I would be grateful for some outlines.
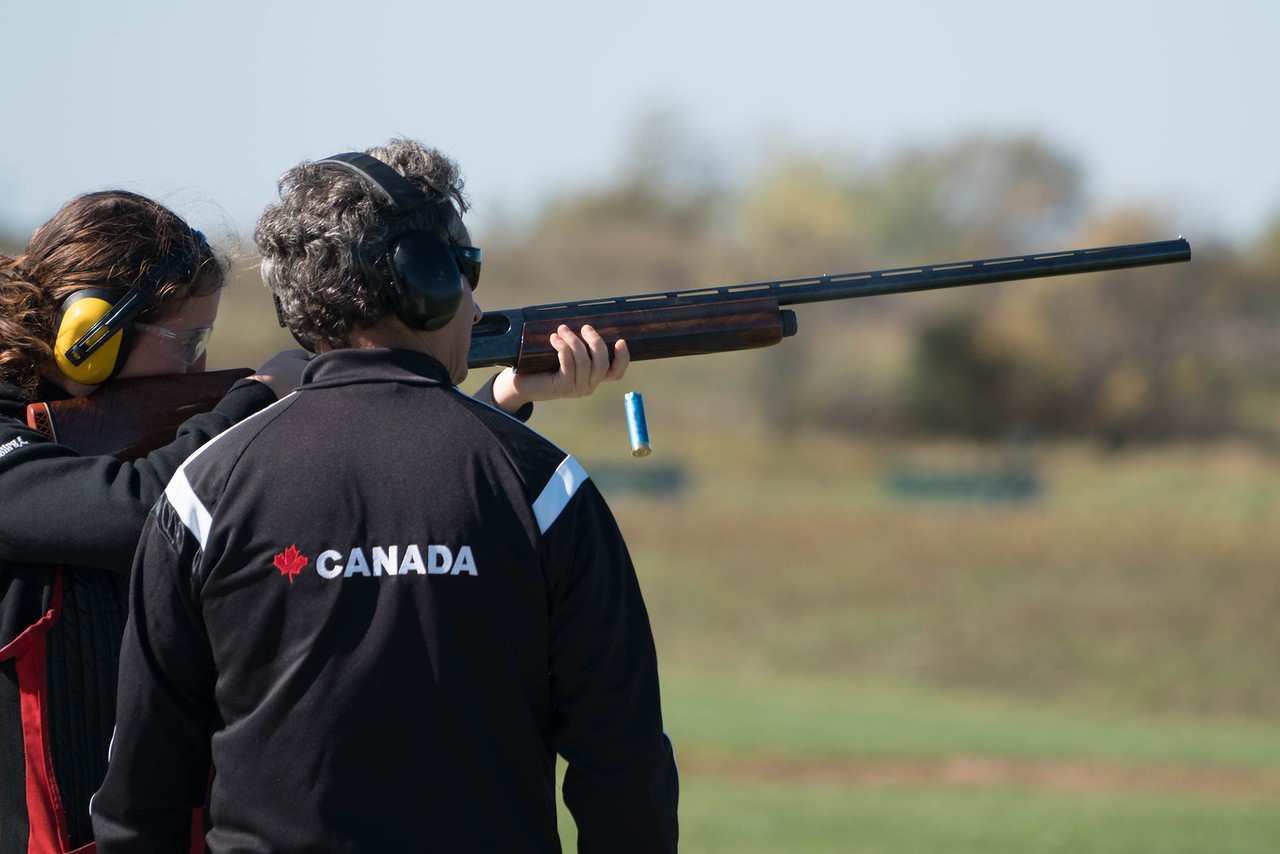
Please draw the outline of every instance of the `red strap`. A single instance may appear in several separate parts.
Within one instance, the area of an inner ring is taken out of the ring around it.
[[[202,807],[193,811],[191,833],[190,854],[205,854],[205,842],[203,822],[204,808]]]
[[[71,851],[64,809],[52,765],[52,755],[48,741],[47,710],[48,695],[46,634],[61,617],[62,568],[58,566],[50,609],[41,618],[0,650],[0,660],[14,658],[17,676],[24,747],[27,810],[30,827],[27,854],[95,854],[97,844],[91,843]],[[191,833],[191,854],[204,854],[203,808],[193,811]]]
[[[62,589],[62,570],[58,567],[50,610],[45,615],[0,652],[13,654],[17,674],[24,745],[27,806],[30,827],[28,854],[64,854],[69,851],[70,841],[62,804],[55,780],[48,740],[46,709],[47,695],[46,633],[60,616]]]

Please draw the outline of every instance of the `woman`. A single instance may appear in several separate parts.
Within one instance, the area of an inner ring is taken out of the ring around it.
[[[19,258],[0,257],[0,557],[0,851],[72,850],[91,842],[88,802],[104,771],[114,712],[116,658],[124,618],[128,571],[144,517],[179,464],[210,437],[284,395],[296,384],[306,360],[300,350],[282,353],[230,390],[214,410],[186,421],[173,443],[129,464],[105,457],[83,457],[25,427],[26,403],[84,395],[115,378],[200,371],[227,274],[202,237],[163,205],[128,192],[101,192],[76,198],[36,232]]]
[[[235,384],[214,409],[185,421],[172,443],[130,463],[105,456],[83,456],[27,427],[25,413],[28,402],[81,396],[114,379],[201,371],[227,271],[200,234],[164,206],[136,194],[112,190],[76,197],[34,233],[21,257],[0,257],[0,852],[71,851],[92,844],[88,801],[102,780],[114,720],[115,680],[130,566],[144,518],[181,462],[214,435],[278,399],[298,384],[307,354],[298,349],[276,354],[252,376]],[[620,379],[628,364],[624,345],[611,366],[607,348],[589,328],[579,336],[563,327],[552,341],[561,356],[559,372],[540,376],[499,375],[480,395],[499,408],[526,417],[532,400],[589,395],[600,381]]]

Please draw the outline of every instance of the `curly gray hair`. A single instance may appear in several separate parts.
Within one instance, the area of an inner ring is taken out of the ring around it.
[[[388,248],[390,241],[411,229],[426,229],[463,245],[471,242],[461,218],[470,207],[458,165],[443,153],[414,141],[399,139],[365,152],[395,169],[435,202],[402,219],[392,216],[391,204],[362,178],[348,171],[305,162],[287,171],[277,183],[281,202],[267,206],[257,223],[254,238],[262,260],[261,275],[276,299],[281,322],[310,350],[320,341],[332,347],[344,347],[351,331],[369,328],[397,312]]]

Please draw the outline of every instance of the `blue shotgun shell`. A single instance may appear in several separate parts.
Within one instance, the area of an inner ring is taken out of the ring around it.
[[[632,452],[632,456],[641,457],[649,455],[652,450],[650,443],[642,396],[636,392],[629,392],[624,395],[624,399]]]

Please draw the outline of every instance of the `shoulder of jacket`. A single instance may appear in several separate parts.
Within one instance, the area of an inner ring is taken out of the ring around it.
[[[298,396],[294,392],[232,425],[202,445],[185,460],[174,475],[174,479],[186,479],[195,490],[198,483],[206,488],[197,490],[203,493],[209,484],[224,482],[246,449],[262,431],[289,408]]]
[[[25,411],[29,402],[20,388],[9,383],[0,382],[0,415],[25,423]]]

